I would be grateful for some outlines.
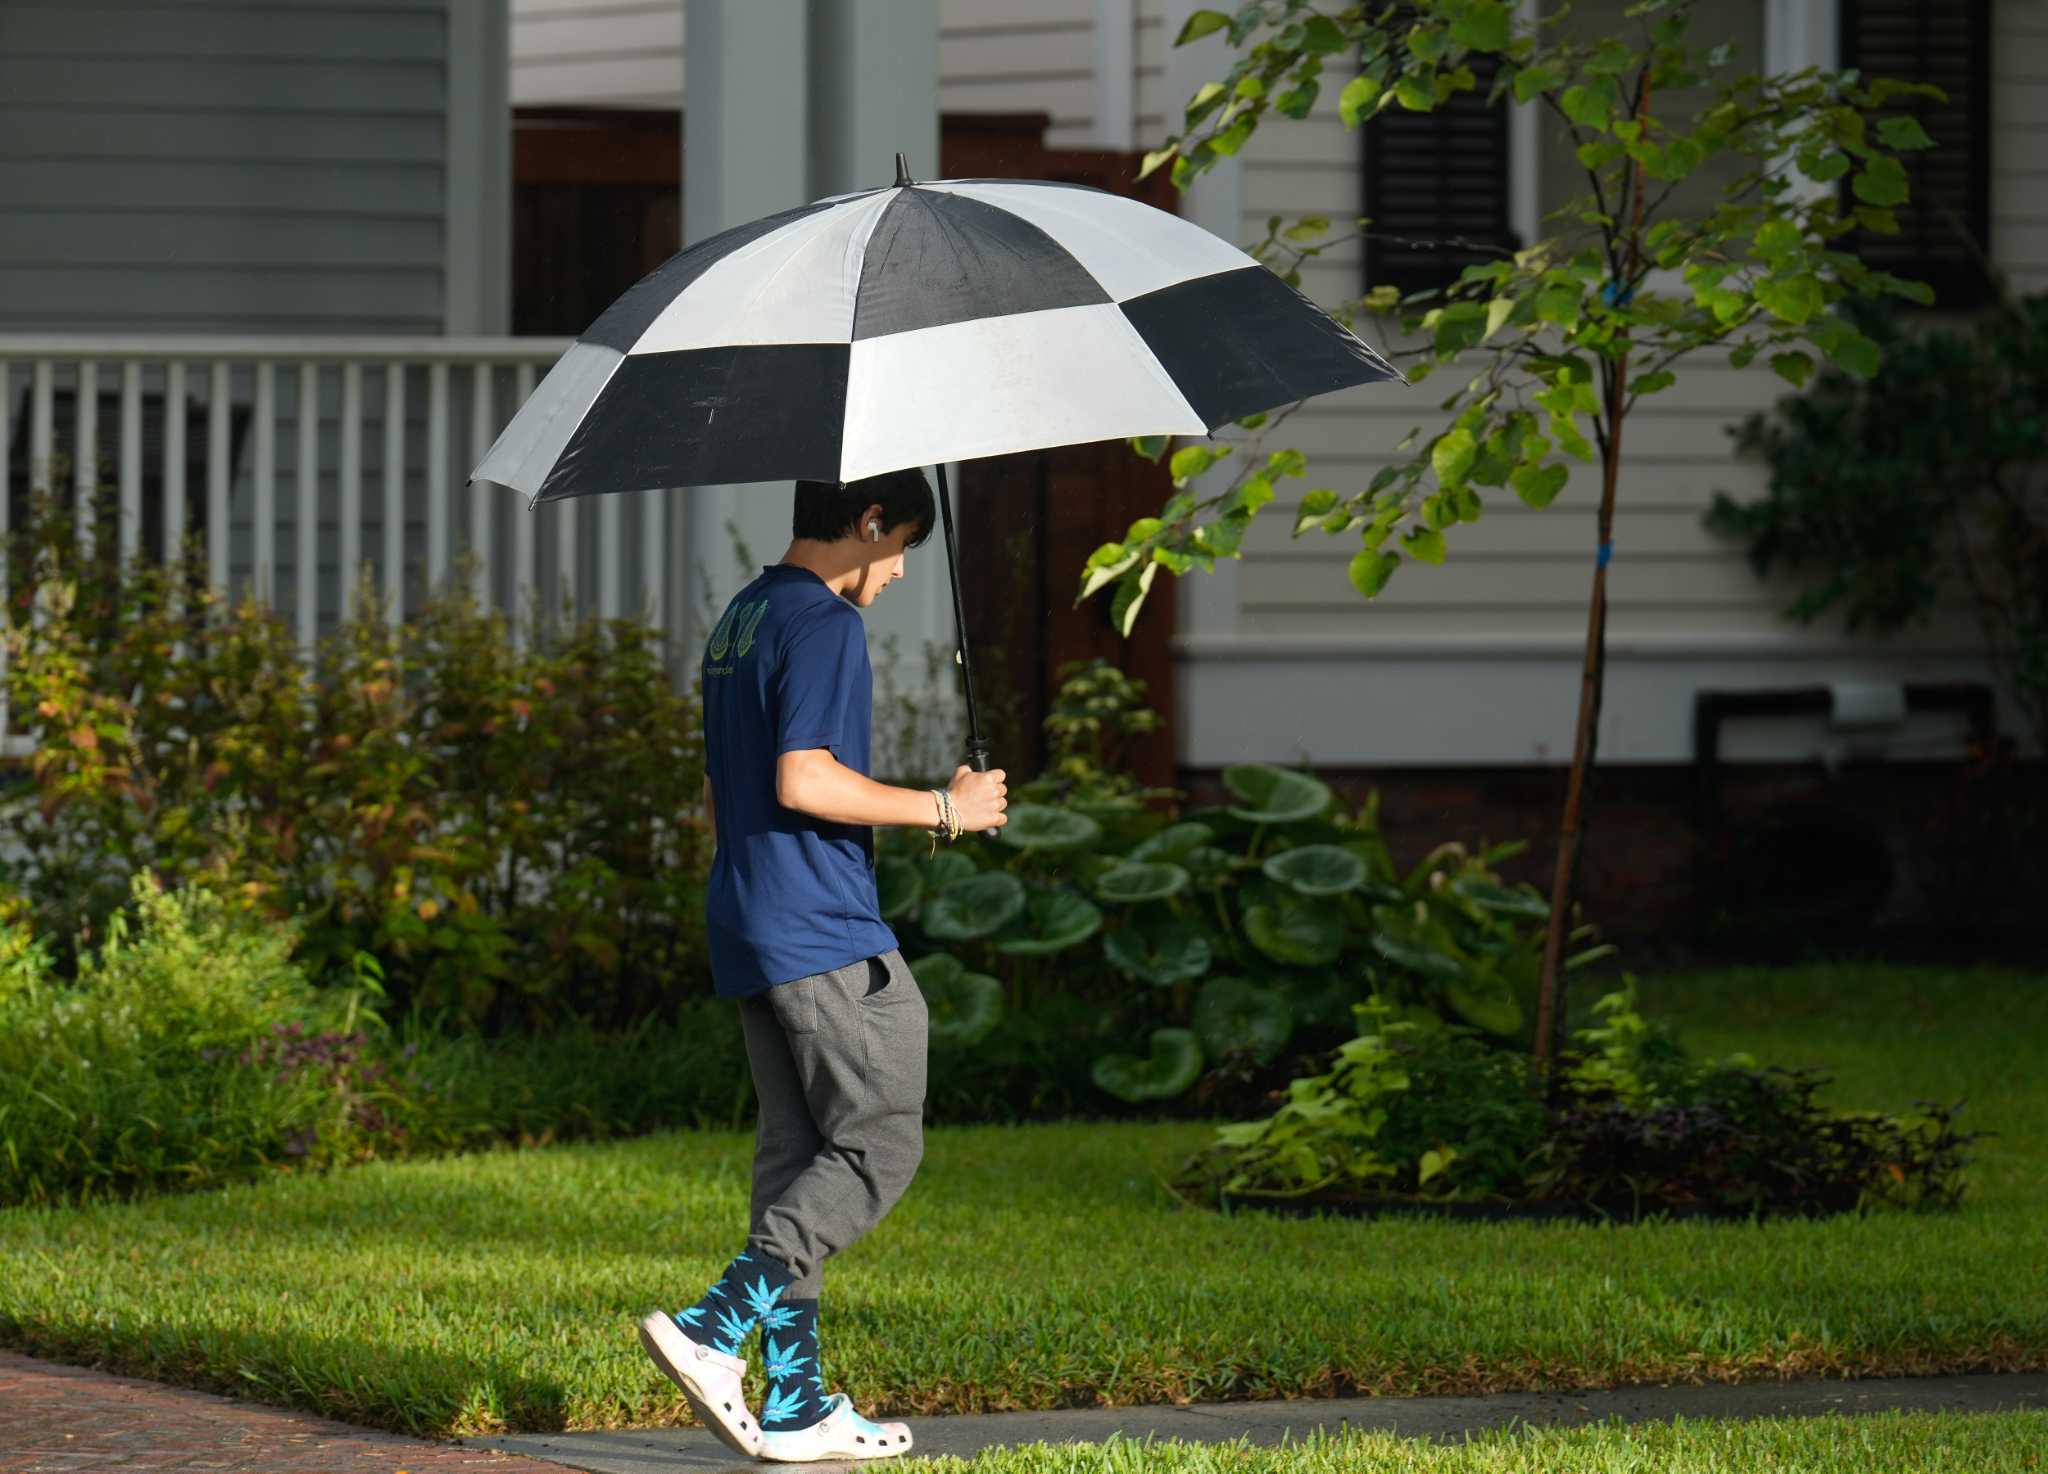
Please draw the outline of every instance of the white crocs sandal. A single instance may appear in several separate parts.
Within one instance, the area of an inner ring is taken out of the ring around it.
[[[802,1462],[829,1459],[861,1459],[897,1456],[910,1450],[912,1443],[909,1427],[901,1422],[875,1423],[855,1412],[844,1392],[832,1394],[827,1415],[811,1427],[791,1431],[761,1430],[757,1456],[766,1461]]]
[[[746,1360],[691,1340],[669,1313],[654,1310],[639,1323],[639,1339],[656,1366],[679,1387],[702,1423],[731,1449],[752,1456],[759,1454],[761,1434],[742,1395]]]

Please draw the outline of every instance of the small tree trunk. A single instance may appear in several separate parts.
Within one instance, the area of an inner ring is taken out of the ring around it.
[[[1561,825],[1559,849],[1553,880],[1533,1050],[1538,1069],[1547,1072],[1562,1043],[1564,1002],[1560,984],[1561,956],[1571,898],[1575,892],[1583,821],[1597,749],[1598,722],[1604,685],[1604,640],[1606,624],[1606,557],[1596,563],[1591,594],[1574,757]],[[1598,520],[1599,545],[1603,551],[1610,545],[1614,497],[1618,473],[1622,418],[1619,410],[1626,379],[1626,353],[1617,361],[1611,393],[1612,425],[1603,459],[1603,491]]]
[[[1602,441],[1603,486],[1597,521],[1598,553],[1591,591],[1574,755],[1562,819],[1539,990],[1538,1012],[1532,1039],[1532,1062],[1535,1073],[1547,1077],[1563,1044],[1565,1001],[1561,980],[1561,954],[1577,879],[1583,824],[1597,748],[1598,723],[1604,684],[1604,643],[1606,623],[1606,568],[1611,552],[1611,532],[1622,445],[1628,371],[1627,342],[1615,360],[1608,382],[1607,432]],[[1643,211],[1644,170],[1639,159],[1632,179],[1632,221],[1622,287],[1637,271]],[[1648,119],[1650,91],[1646,73],[1638,78],[1636,116],[1643,123]]]

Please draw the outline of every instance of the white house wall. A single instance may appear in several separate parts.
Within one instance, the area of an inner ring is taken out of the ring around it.
[[[1093,126],[1094,0],[1038,0],[1027,6],[1008,0],[940,0],[940,110],[976,112],[1047,111],[1052,117],[1046,140],[1056,148],[1086,144]],[[511,93],[514,106],[571,106],[663,109],[681,107],[685,29],[682,0],[511,0]],[[766,3],[801,3],[797,0],[762,0]]]
[[[2048,7],[2035,0],[1994,0],[1991,66],[1992,149],[1990,218],[1992,256],[2010,275],[2011,288],[2018,294],[2048,289]]]
[[[1411,428],[1437,429],[1450,375],[1411,389],[1376,385],[1311,402],[1271,435],[1269,446],[1298,446],[1311,457],[1309,475],[1285,483],[1245,537],[1242,560],[1216,592],[1199,572],[1179,580],[1181,761],[1201,767],[1253,758],[1358,765],[1555,763],[1570,758],[1596,536],[1597,468],[1575,465],[1569,486],[1547,510],[1531,511],[1505,490],[1485,491],[1483,520],[1447,531],[1451,552],[1440,567],[1407,560],[1377,600],[1361,600],[1346,579],[1357,536],[1289,535],[1302,493],[1315,486],[1362,487]],[[1697,688],[1821,684],[1834,681],[1990,679],[1967,602],[1952,596],[1931,625],[1883,643],[1841,636],[1838,615],[1804,628],[1778,617],[1801,584],[1786,574],[1759,581],[1736,545],[1708,533],[1699,520],[1716,489],[1749,501],[1767,486],[1762,467],[1734,459],[1727,428],[1788,389],[1773,373],[1702,356],[1675,385],[1629,417],[1608,577],[1608,676],[1601,753],[1616,760],[1681,761],[1691,758],[1691,696]],[[1994,5],[1992,251],[2019,290],[2038,289],[2047,276],[2048,8],[2016,0]],[[1331,64],[1309,120],[1269,120],[1240,156],[1241,245],[1262,237],[1270,215],[1351,217],[1361,210],[1360,137],[1337,118],[1336,99],[1352,68]],[[1176,130],[1182,98],[1166,96],[1161,0],[1140,0],[1137,106],[1141,147]],[[1730,756],[1795,760],[1822,753],[1829,741],[1822,725],[1781,722],[1752,734],[1730,733]],[[1360,254],[1351,242],[1303,266],[1303,291],[1332,303],[1360,291]],[[1957,725],[1914,718],[1891,748],[1899,756],[1954,751]],[[2002,725],[2031,745],[2007,692]]]
[[[0,194],[9,222],[0,236],[0,315],[12,330],[439,333],[443,324],[446,18],[438,5],[218,5],[167,3],[104,6],[10,0],[0,8]]]
[[[1345,578],[1353,537],[1288,536],[1300,494],[1315,485],[1361,486],[1411,428],[1439,422],[1437,381],[1409,390],[1378,385],[1312,403],[1274,434],[1311,454],[1311,475],[1286,484],[1246,537],[1242,562],[1177,580],[1181,761],[1201,767],[1255,757],[1336,764],[1553,763],[1569,757],[1595,537],[1597,473],[1582,466],[1551,508],[1533,512],[1505,491],[1488,493],[1483,521],[1455,528],[1446,565],[1405,564],[1378,600],[1358,599]],[[1845,681],[1988,678],[1966,605],[1951,600],[1930,627],[1881,643],[1841,636],[1836,618],[1800,628],[1777,615],[1799,584],[1785,575],[1758,581],[1737,547],[1708,534],[1699,519],[1716,489],[1749,500],[1765,487],[1761,467],[1734,459],[1727,428],[1786,388],[1772,373],[1699,357],[1679,384],[1631,416],[1608,581],[1610,663],[1602,753],[1618,760],[1683,761],[1691,757],[1690,708],[1694,689]],[[1176,129],[1185,96],[1167,56],[1182,0],[940,0],[940,106],[947,111],[1048,111],[1053,146],[1086,146],[1096,141],[1097,57],[1119,51],[1098,41],[1097,16],[1132,17],[1130,98],[1136,147],[1153,147]],[[674,106],[681,100],[681,0],[513,0],[514,102]],[[2048,285],[2048,8],[2028,0],[1994,0],[1991,250],[2019,291]],[[1361,192],[1359,134],[1343,127],[1335,108],[1348,68],[1334,57],[1309,121],[1272,120],[1244,151],[1236,180],[1239,244],[1259,239],[1269,215],[1357,214]],[[1732,756],[1799,759],[1826,747],[1824,731],[1781,722],[1768,732],[1728,734]],[[1327,303],[1357,294],[1361,261],[1356,243],[1333,248],[1303,269],[1303,290]],[[1901,755],[1952,746],[1953,726],[1914,720],[1893,747]],[[2024,731],[2008,700],[2004,728]],[[1782,7],[1810,0],[1754,0]]]
[[[678,107],[682,82],[683,0],[511,0],[511,95],[514,106],[589,106],[657,109]]]
[[[80,4],[67,0],[3,0],[0,22],[0,329],[8,332],[199,333],[231,335],[504,333],[507,233],[496,221],[506,213],[505,22],[490,0],[321,0]],[[330,631],[339,617],[340,372],[328,365],[319,380],[319,628]],[[277,567],[260,572],[280,609],[296,606],[298,391],[294,369],[276,371]],[[363,558],[380,559],[385,397],[379,370],[369,368],[363,375]],[[406,399],[407,566],[425,564],[426,377],[415,366]],[[251,425],[230,488],[230,588],[238,594],[255,582]],[[468,527],[465,435],[451,436],[452,526]],[[229,379],[234,404],[254,404],[254,369],[238,364]],[[211,388],[205,364],[187,374],[190,402],[204,406]],[[23,413],[28,376],[16,372],[6,414]],[[144,366],[144,395],[163,393],[164,366]],[[118,363],[99,366],[100,394],[120,388]],[[456,375],[453,401],[466,409],[467,373]],[[509,414],[510,376],[498,394]]]

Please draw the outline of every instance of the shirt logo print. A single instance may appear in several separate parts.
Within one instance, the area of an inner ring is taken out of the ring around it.
[[[743,626],[737,655],[745,655],[752,647],[754,630],[767,608],[768,600],[764,598],[747,605],[734,604],[729,606],[713,633],[709,653],[712,659],[721,661],[729,651],[736,623]]]
[[[737,657],[745,657],[753,647],[755,631],[767,609],[769,601],[764,597],[752,607],[751,611],[744,619],[740,629],[735,653]]]

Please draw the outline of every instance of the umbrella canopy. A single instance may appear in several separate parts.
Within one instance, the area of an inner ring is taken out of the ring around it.
[[[902,468],[1134,435],[1207,433],[1250,414],[1343,387],[1401,377],[1378,353],[1245,252],[1171,213],[1089,186],[1013,178],[911,182],[899,159],[896,185],[827,198],[736,227],[684,249],[622,295],[576,340],[516,414],[471,476],[528,493],[529,507],[580,495],[765,480],[852,481]]]

